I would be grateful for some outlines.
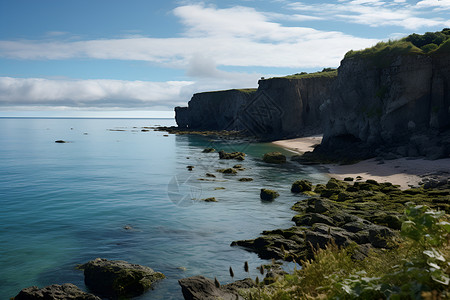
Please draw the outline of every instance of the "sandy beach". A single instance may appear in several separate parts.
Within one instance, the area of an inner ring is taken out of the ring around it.
[[[346,176],[355,178],[360,176],[362,180],[373,179],[379,182],[390,182],[399,186],[403,189],[407,189],[411,186],[416,186],[422,181],[423,177],[432,174],[445,172],[450,173],[450,158],[435,160],[427,160],[423,158],[412,159],[410,158],[402,158],[398,159],[381,161],[374,159],[365,160],[352,165],[343,165],[329,164],[323,165],[328,171],[328,176],[343,180]],[[313,150],[313,146],[321,142],[322,136],[314,136],[312,137],[299,138],[287,140],[275,141],[274,144],[299,153],[299,154]]]

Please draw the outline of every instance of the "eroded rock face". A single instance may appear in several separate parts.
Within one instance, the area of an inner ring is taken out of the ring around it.
[[[238,299],[241,300],[245,299],[238,294],[238,289],[248,289],[256,286],[252,279],[246,279],[237,281],[220,287],[217,287],[214,281],[208,278],[201,276],[192,276],[194,277],[185,278],[178,281],[180,286],[181,286],[184,299],[189,300],[209,300],[213,299],[234,300]]]
[[[97,294],[115,298],[120,297],[132,297],[140,295],[149,289],[152,289],[155,282],[165,278],[163,274],[148,267],[129,263],[125,261],[111,261],[106,259],[98,258],[78,267],[83,270],[84,270],[85,282],[89,289]]]
[[[76,286],[67,282],[66,284],[60,285],[55,284],[42,288],[41,289],[35,286],[26,288],[21,291],[17,296],[12,299],[17,300],[100,300],[102,299],[92,294],[86,293],[81,290]]]
[[[286,78],[276,78],[260,80],[258,90],[233,90],[201,93],[195,94],[189,102],[187,107],[175,107],[176,120],[179,127],[201,130],[238,130],[261,139],[270,140],[293,137],[309,134],[322,133],[321,127],[323,104],[329,101],[332,82],[336,79],[332,77],[319,77],[315,78],[290,79]]]
[[[402,156],[426,156],[433,159],[447,157],[450,153],[450,54],[441,54],[432,56],[422,55],[405,55],[386,57],[384,63],[376,63],[369,59],[353,57],[344,59],[339,67],[338,76],[333,88],[331,100],[327,105],[324,127],[324,137],[321,147],[323,151],[337,150],[345,148],[345,144],[350,144],[349,149],[353,147],[353,152],[366,152],[363,156],[368,157],[377,155],[381,152]],[[366,146],[359,149],[351,146],[352,143]]]

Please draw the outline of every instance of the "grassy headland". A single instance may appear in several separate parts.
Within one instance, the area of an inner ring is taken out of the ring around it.
[[[431,55],[450,52],[450,29],[446,28],[439,32],[428,32],[422,35],[416,34],[414,33],[404,38],[397,40],[390,40],[386,42],[380,42],[372,47],[357,51],[351,50],[345,54],[345,58],[360,58],[370,60],[377,66],[383,67],[391,62],[390,58],[400,55]]]

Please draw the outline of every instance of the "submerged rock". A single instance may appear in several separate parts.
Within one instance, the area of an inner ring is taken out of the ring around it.
[[[208,202],[218,202],[218,200],[214,197],[208,197],[210,198],[201,199],[201,201]]]
[[[87,293],[83,291],[76,286],[67,282],[66,284],[60,285],[55,284],[39,289],[38,287],[34,286],[26,288],[20,291],[18,295],[11,299],[15,300],[78,300],[100,300],[102,299],[92,294]]]
[[[213,148],[207,148],[202,151],[204,153],[211,153],[217,151]]]
[[[262,190],[261,188],[260,197],[261,199],[267,201],[271,201],[278,197],[279,197],[279,193],[273,190],[263,188]]]
[[[284,155],[280,152],[272,152],[264,154],[263,159],[264,162],[268,163],[277,164],[281,164],[286,162],[286,156]]]
[[[163,274],[148,267],[129,263],[125,261],[111,261],[106,259],[98,258],[80,266],[79,269],[84,270],[85,282],[89,289],[96,293],[109,297],[134,297],[142,294],[149,289],[152,289],[155,282],[165,278]]]
[[[222,150],[220,151],[219,152],[219,158],[222,159],[232,159],[241,160],[241,161],[245,159],[245,153],[241,152],[236,152],[228,153]]]
[[[244,178],[240,178],[239,181],[244,182],[248,182],[253,181],[253,178],[247,177],[249,178],[245,177]]]
[[[217,172],[218,172],[226,174],[235,174],[237,173],[236,169],[232,168],[227,168],[225,169],[218,169]]]

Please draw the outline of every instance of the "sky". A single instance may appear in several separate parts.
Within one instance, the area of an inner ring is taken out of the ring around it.
[[[194,93],[235,88],[256,88],[261,77],[281,76],[303,72],[313,72],[328,67],[338,67],[346,51],[367,48],[382,40],[397,39],[415,32],[439,31],[450,26],[450,0],[339,0],[335,1],[257,0],[164,0],[0,0],[0,116],[33,115],[45,114],[62,116],[96,112],[116,114],[120,111],[126,111],[135,116],[138,112],[159,111],[163,115],[172,116],[174,106],[185,106]]]

